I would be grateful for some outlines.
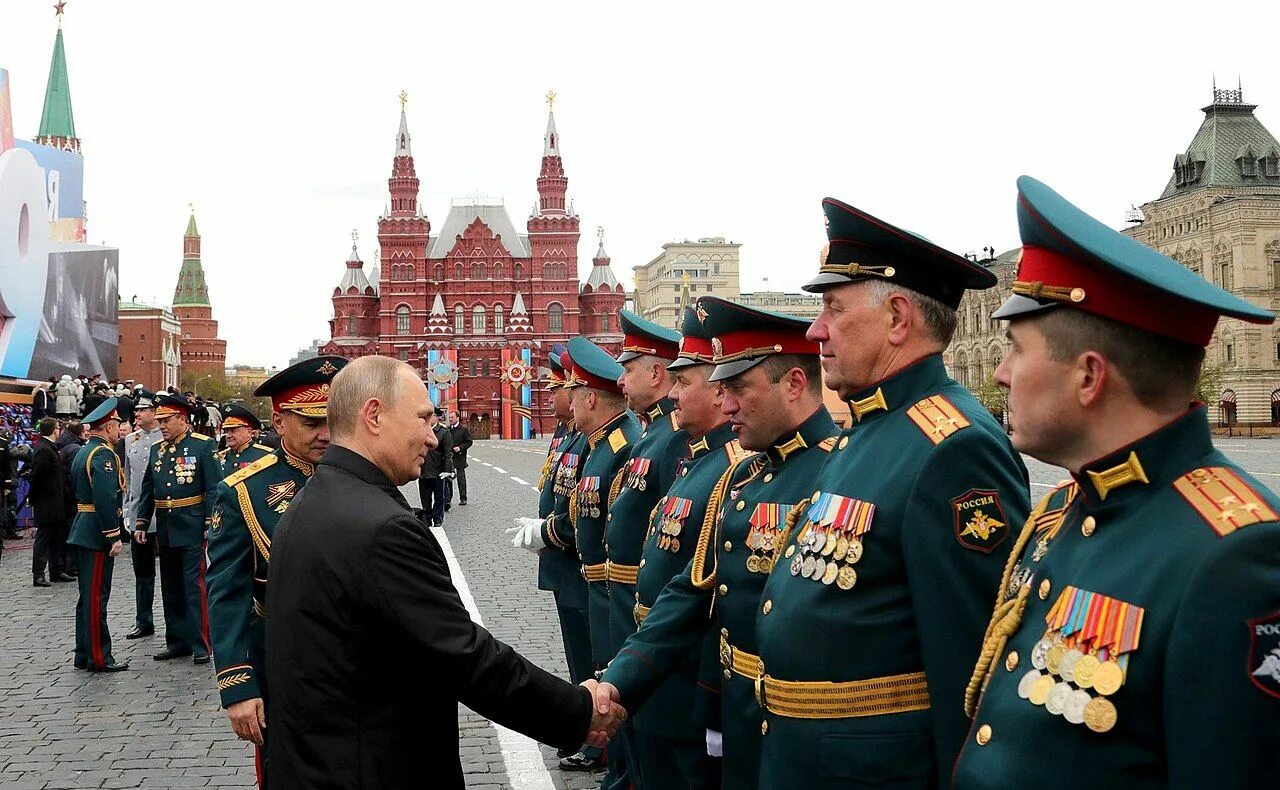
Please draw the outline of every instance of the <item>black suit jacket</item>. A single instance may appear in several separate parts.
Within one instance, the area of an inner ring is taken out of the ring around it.
[[[449,448],[458,447],[458,452],[454,453],[454,463],[456,468],[467,468],[467,452],[473,443],[473,437],[468,427],[461,422],[456,426],[450,427],[449,431],[452,437],[452,443]]]
[[[458,751],[458,702],[484,716],[556,747],[574,747],[583,742],[592,713],[589,693],[536,667],[472,622],[454,587],[442,549],[393,484],[373,464],[351,451],[333,444],[279,522],[273,535],[267,599],[267,670],[272,695],[268,707],[269,781],[274,790],[360,788],[463,788],[464,782]]]
[[[65,504],[64,473],[58,448],[48,437],[41,437],[36,443],[31,462],[29,498],[37,524],[44,526],[58,523],[65,520]]]

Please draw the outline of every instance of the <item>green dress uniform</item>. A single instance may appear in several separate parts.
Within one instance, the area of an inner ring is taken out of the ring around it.
[[[1029,512],[1027,471],[1001,427],[968,390],[948,377],[940,354],[933,353],[849,395],[853,424],[839,437],[771,571],[757,618],[762,721],[761,787],[788,785],[800,770],[811,788],[843,787],[852,782],[928,789],[943,783],[968,730],[962,701],[969,674],[964,656],[977,654],[985,626],[984,601],[990,601],[1011,544],[1007,535]],[[817,291],[873,279],[909,289],[954,310],[966,289],[987,289],[997,282],[990,270],[830,197],[823,202],[829,240],[818,275],[803,287]]]
[[[222,468],[222,478],[226,477],[273,452],[272,448],[257,443],[249,442],[238,451],[233,450],[229,447],[216,453],[216,457]],[[262,426],[261,420],[251,411],[239,404],[226,404],[220,408],[221,425],[224,432],[237,428],[248,428],[256,432],[261,430]],[[322,364],[308,360],[290,368],[302,366],[309,370]],[[336,360],[342,358],[326,356],[325,360]],[[261,391],[265,383],[256,390]],[[290,378],[296,378],[291,372]]]
[[[221,468],[215,457],[215,442],[207,436],[189,431],[172,441],[161,441],[152,447],[141,489],[138,520],[140,530],[155,519],[166,630],[166,658],[194,654],[198,659],[207,660],[211,647],[208,633],[205,541],[221,475]],[[185,401],[178,397],[160,395],[157,399],[157,417],[162,417],[164,408],[183,408]]]
[[[1197,404],[1163,427],[1086,465],[1038,504],[1023,528],[1009,561],[965,705],[975,718],[954,772],[955,787],[1066,788],[1084,780],[1100,786],[1135,788],[1274,788],[1280,775],[1280,497],[1213,447],[1204,404]],[[1020,321],[1052,309],[1078,309],[1159,336],[1201,346],[1208,345],[1220,314],[1264,324],[1275,316],[1210,284],[1181,265],[1095,221],[1038,181],[1019,178],[1018,218],[1024,246],[1013,294],[993,317]]]
[[[110,634],[106,619],[106,611],[110,596],[114,561],[109,552],[121,539],[124,481],[121,463],[111,444],[94,434],[77,453],[72,463],[72,478],[77,505],[77,511],[67,542],[80,548],[76,553],[79,593],[76,611],[75,667],[97,671],[118,666],[112,656]],[[107,414],[113,414],[116,399],[112,398],[95,410],[95,415],[108,405]],[[94,424],[92,414],[85,421]]]
[[[238,451],[234,451],[229,448],[215,452],[215,456],[221,468],[221,475],[223,479],[247,467],[264,457],[270,455],[274,452],[272,448],[256,443],[248,443]]]
[[[688,441],[676,480],[654,508],[649,523],[633,599],[633,623],[641,623],[665,587],[689,565],[703,527],[715,518],[723,489],[717,485],[729,468],[746,454],[735,440],[732,425],[727,421],[704,434]],[[720,786],[720,764],[707,754],[705,733],[709,712],[719,708],[719,682],[700,683],[704,650],[695,645],[654,690],[634,717],[636,774],[640,787],[666,787],[715,788]],[[704,639],[713,638],[709,630]]]

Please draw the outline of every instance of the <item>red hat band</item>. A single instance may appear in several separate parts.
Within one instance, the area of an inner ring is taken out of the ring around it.
[[[714,357],[711,339],[689,335],[683,335],[679,353],[679,358],[691,359],[703,362],[710,363]]]
[[[624,342],[621,351],[639,354],[657,356],[663,358],[675,358],[679,352],[675,345],[657,340],[651,337],[632,334],[624,334]]]
[[[273,409],[278,412],[291,411],[309,417],[326,417],[328,394],[330,386],[327,382],[323,384],[305,384],[277,393],[272,396]]]
[[[807,354],[818,355],[820,351],[819,344],[807,340],[803,334],[781,332],[774,330],[752,330],[729,333],[715,337],[711,342],[715,363],[723,364],[743,359],[748,359],[777,354]]]

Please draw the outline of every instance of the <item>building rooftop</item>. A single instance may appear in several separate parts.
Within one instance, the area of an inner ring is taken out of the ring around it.
[[[1255,105],[1244,103],[1242,90],[1221,90],[1214,88],[1212,103],[1202,109],[1206,117],[1185,152],[1175,156],[1172,175],[1160,199],[1207,187],[1232,188],[1269,187],[1280,189],[1280,143],[1254,115]]]
[[[527,258],[531,255],[527,236],[519,234],[501,201],[454,201],[439,233],[435,234],[427,258],[432,259],[445,259],[457,242],[457,237],[464,235],[465,230],[478,218],[496,235],[501,236],[502,243],[514,258]]]

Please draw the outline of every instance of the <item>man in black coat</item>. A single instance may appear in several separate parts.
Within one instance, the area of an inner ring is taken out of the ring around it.
[[[77,419],[68,421],[55,443],[58,450],[63,474],[64,496],[64,520],[60,533],[59,544],[62,548],[61,553],[64,573],[76,578],[79,574],[75,569],[75,559],[76,547],[66,543],[77,511],[71,467],[75,457],[87,439],[88,431],[82,422]]]
[[[473,443],[473,438],[468,427],[460,421],[458,411],[450,411],[448,430],[451,437],[451,442],[456,486],[459,496],[459,505],[467,505],[467,483],[466,479],[467,455],[469,449]],[[454,486],[451,484],[447,486],[446,504],[451,503],[453,498],[452,494]]]
[[[33,551],[32,569],[34,587],[51,586],[44,573],[47,566],[53,581],[60,582],[74,581],[73,577],[66,574],[63,564],[64,545],[67,531],[64,474],[59,451],[52,438],[57,425],[56,418],[46,417],[38,422],[39,437],[35,446],[31,462],[29,498],[37,528]]]
[[[594,712],[590,693],[594,680],[577,687],[536,667],[471,620],[452,583],[445,554],[431,533],[416,519],[398,487],[416,479],[427,452],[434,447],[434,412],[424,385],[410,366],[388,357],[370,356],[355,360],[335,376],[329,392],[328,415],[332,442],[309,482],[292,501],[273,534],[267,601],[267,667],[274,702],[268,710],[269,783],[273,790],[463,788],[464,782],[458,750],[457,704],[462,703],[483,716],[555,747],[571,747],[585,739],[600,745],[626,715],[620,707],[605,705],[605,714]]]
[[[423,459],[418,481],[421,504],[421,519],[429,526],[439,527],[443,525],[444,515],[448,499],[445,495],[445,482],[453,477],[454,471],[453,455],[451,451],[451,436],[448,428],[438,422],[444,413],[437,408],[434,412],[432,431],[435,441]]]

